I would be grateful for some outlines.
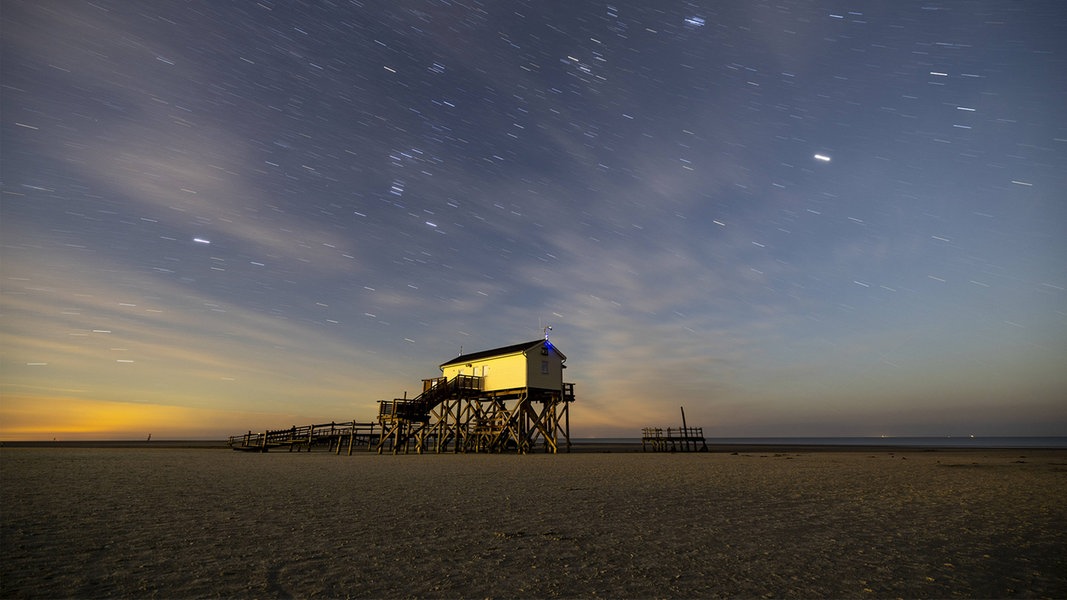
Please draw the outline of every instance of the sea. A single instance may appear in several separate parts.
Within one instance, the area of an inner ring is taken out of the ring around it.
[[[1067,436],[919,436],[913,437],[895,436],[883,437],[729,437],[725,438],[707,437],[708,445],[774,445],[797,446],[863,446],[963,448],[1036,448],[1067,449]],[[571,441],[575,444],[641,444],[641,438],[576,438]]]

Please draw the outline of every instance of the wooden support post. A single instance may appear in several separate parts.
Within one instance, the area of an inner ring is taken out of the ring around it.
[[[688,430],[685,417],[684,407],[680,407],[682,422],[682,433],[685,452],[689,450]]]
[[[567,452],[569,453],[571,449],[570,435],[569,418],[569,409],[570,401],[564,401],[565,427],[565,434],[567,438]]]

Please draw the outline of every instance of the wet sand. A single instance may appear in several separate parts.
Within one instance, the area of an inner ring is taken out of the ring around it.
[[[213,448],[0,448],[0,597],[277,598],[745,597],[823,598],[1066,597],[1067,589],[1067,453],[1063,450],[939,450],[864,448],[726,447],[707,453],[654,454],[623,446],[558,455],[333,455],[325,452],[248,454]]]

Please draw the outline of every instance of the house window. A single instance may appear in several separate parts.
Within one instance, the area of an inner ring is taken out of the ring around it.
[[[549,364],[547,360],[543,360],[542,362],[541,360],[541,373],[545,375],[549,374]]]

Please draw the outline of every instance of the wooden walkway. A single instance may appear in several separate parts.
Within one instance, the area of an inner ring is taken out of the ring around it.
[[[293,426],[287,429],[269,430],[258,433],[250,431],[245,434],[230,436],[229,441],[230,447],[237,451],[265,452],[275,448],[287,448],[289,452],[305,450],[311,451],[313,447],[324,447],[337,454],[341,453],[342,448],[347,448],[348,455],[352,454],[354,449],[367,450],[376,449],[380,441],[382,429],[377,422],[348,422]]]

